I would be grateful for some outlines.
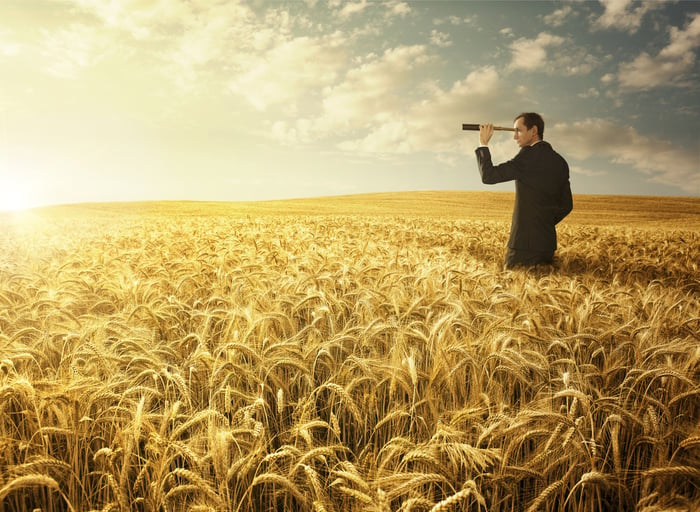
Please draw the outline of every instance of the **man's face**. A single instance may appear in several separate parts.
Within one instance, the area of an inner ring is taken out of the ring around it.
[[[537,132],[537,128],[534,124],[530,130],[527,129],[522,116],[515,121],[514,126],[515,131],[514,134],[514,139],[521,148],[531,145],[539,139]]]

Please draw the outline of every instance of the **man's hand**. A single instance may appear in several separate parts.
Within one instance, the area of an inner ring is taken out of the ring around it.
[[[493,124],[484,124],[479,126],[479,133],[480,145],[484,146],[488,145],[489,142],[494,132],[494,128]]]

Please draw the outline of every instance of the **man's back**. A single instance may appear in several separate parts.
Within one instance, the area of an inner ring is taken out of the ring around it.
[[[572,210],[572,200],[569,182],[569,169],[565,160],[546,142],[540,141],[531,146],[523,147],[515,158],[497,166],[492,165],[490,153],[487,147],[477,148],[477,159],[483,183],[491,184],[515,180],[516,196],[508,247],[515,250],[548,253],[553,253],[556,249],[556,236],[555,225]]]

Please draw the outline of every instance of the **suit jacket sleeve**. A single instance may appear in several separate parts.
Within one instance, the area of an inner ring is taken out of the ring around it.
[[[519,177],[521,169],[520,161],[530,147],[522,148],[518,154],[511,160],[496,166],[493,165],[489,147],[483,146],[476,149],[476,153],[477,161],[482,181],[485,184],[494,184],[514,180]]]

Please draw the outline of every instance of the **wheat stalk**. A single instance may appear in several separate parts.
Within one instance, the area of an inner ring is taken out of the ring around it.
[[[430,512],[441,512],[452,508],[453,506],[471,496],[476,500],[479,506],[479,510],[482,507],[487,508],[485,500],[477,490],[475,482],[472,480],[468,480],[460,491],[434,505],[430,510]]]

